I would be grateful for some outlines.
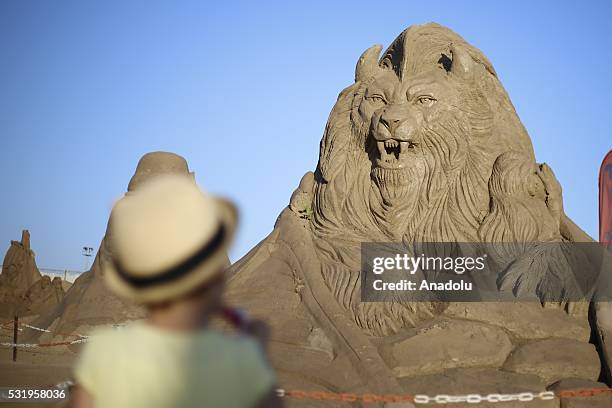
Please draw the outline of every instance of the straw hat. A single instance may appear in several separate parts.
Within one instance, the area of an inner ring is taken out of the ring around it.
[[[221,273],[227,261],[227,250],[234,234],[237,216],[235,207],[228,201],[208,195],[200,190],[193,180],[183,176],[165,174],[145,183],[136,191],[124,197],[114,206],[109,223],[109,230],[112,236],[112,260],[104,262],[103,269],[109,287],[120,296],[142,304],[162,302],[180,297],[204,284]]]

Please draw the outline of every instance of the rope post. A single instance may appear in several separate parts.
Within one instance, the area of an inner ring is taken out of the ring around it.
[[[14,316],[13,339],[13,354],[12,358],[13,362],[16,362],[17,358],[17,346],[16,346],[18,342],[18,316],[16,315]]]
[[[64,270],[64,281],[67,281],[67,270]]]

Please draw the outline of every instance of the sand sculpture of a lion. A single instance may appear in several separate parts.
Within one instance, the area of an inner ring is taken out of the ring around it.
[[[340,392],[447,393],[539,391],[571,381],[591,384],[598,379],[602,367],[594,346],[589,344],[590,328],[584,308],[543,307],[541,303],[510,303],[360,302],[360,243],[365,242],[506,242],[515,240],[565,242],[590,239],[563,214],[561,189],[548,166],[537,165],[530,139],[488,59],[454,32],[435,23],[407,28],[383,53],[381,45],[368,48],[358,60],[354,83],[341,92],[331,113],[321,143],[317,170],[306,173],[275,225],[273,232],[231,268],[228,297],[272,323],[271,355],[283,386]],[[505,286],[522,282],[522,291],[535,290],[520,272],[506,276]],[[534,406],[558,406],[558,400],[534,402]],[[317,405],[303,401],[298,406]]]

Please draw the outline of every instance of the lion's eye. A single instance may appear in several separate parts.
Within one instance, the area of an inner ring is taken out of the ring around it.
[[[434,98],[430,96],[421,96],[417,98],[417,102],[422,105],[426,106],[430,106],[434,104],[434,103],[438,101]]]
[[[371,95],[366,98],[367,99],[371,102],[376,103],[381,103],[386,104],[386,100],[380,95],[378,95],[374,94],[376,95]]]

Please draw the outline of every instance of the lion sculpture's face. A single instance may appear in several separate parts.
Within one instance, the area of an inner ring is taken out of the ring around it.
[[[439,70],[432,71],[418,77],[400,81],[392,71],[386,70],[365,87],[365,93],[359,106],[360,119],[369,124],[366,146],[371,167],[371,178],[373,186],[380,195],[380,202],[390,208],[402,208],[402,216],[407,217],[415,213],[419,204],[424,207],[439,185],[426,183],[433,175],[431,171],[438,159],[443,158],[445,170],[460,166],[465,157],[461,157],[457,152],[464,151],[468,136],[460,124],[465,121],[459,108],[460,97],[454,82]],[[444,150],[452,154],[446,157]],[[460,134],[451,134],[456,130]]]

